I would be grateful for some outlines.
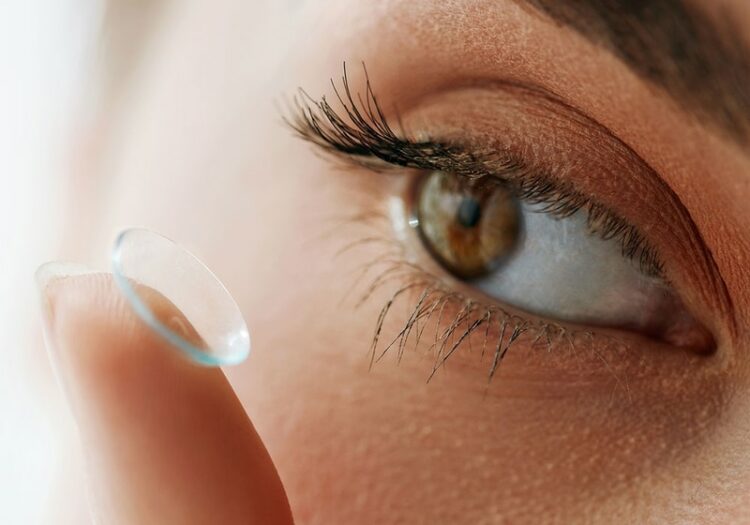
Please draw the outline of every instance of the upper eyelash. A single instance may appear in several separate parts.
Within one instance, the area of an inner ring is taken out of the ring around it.
[[[385,116],[374,93],[364,63],[365,83],[365,96],[351,92],[345,63],[342,78],[343,95],[332,78],[331,83],[337,99],[346,115],[346,120],[335,111],[324,95],[318,102],[300,89],[298,96],[294,97],[290,113],[283,119],[300,137],[335,155],[377,171],[383,170],[390,166],[445,171],[472,180],[491,177],[509,185],[518,198],[532,204],[542,205],[542,211],[563,219],[581,210],[585,210],[590,231],[606,240],[615,239],[619,240],[623,257],[638,262],[641,272],[648,276],[663,278],[663,264],[658,254],[636,227],[607,207],[578,192],[571,184],[557,181],[539,169],[526,166],[522,159],[513,157],[509,153],[485,152],[481,154],[472,153],[457,145],[430,140],[418,140],[410,138],[399,121],[399,132],[394,131]]]

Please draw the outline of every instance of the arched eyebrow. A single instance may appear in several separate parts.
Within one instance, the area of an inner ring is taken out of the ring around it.
[[[694,114],[703,122],[709,122],[722,129],[736,142],[746,147],[750,142],[750,53],[740,31],[727,10],[719,10],[715,16],[709,16],[684,0],[520,0],[548,16],[558,23],[570,27],[590,41],[606,48],[639,75],[662,89],[686,111]]]

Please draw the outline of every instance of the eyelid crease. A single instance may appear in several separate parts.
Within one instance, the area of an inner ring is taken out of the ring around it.
[[[360,94],[354,95],[349,86],[345,64],[342,78],[343,94],[331,79],[335,95],[347,118],[342,118],[323,96],[318,102],[301,89],[284,120],[301,138],[344,160],[377,172],[382,172],[397,167],[450,172],[471,181],[490,178],[509,185],[518,198],[532,204],[542,205],[541,211],[559,218],[569,217],[581,209],[586,212],[590,232],[606,240],[615,239],[620,242],[623,257],[636,262],[646,276],[664,279],[663,264],[657,252],[635,226],[604,205],[576,191],[572,184],[560,182],[547,175],[541,169],[528,167],[521,158],[508,152],[497,153],[493,151],[471,152],[460,146],[431,140],[427,137],[409,138],[398,119],[399,133],[395,132],[386,119],[375,96],[365,68],[366,89],[364,101]]]

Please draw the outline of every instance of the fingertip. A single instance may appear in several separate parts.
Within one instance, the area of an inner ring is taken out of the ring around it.
[[[52,355],[80,429],[86,451],[93,459],[93,490],[104,518],[146,523],[233,521],[262,517],[264,523],[291,523],[291,516],[283,489],[270,457],[221,370],[197,365],[156,333],[136,315],[108,273],[79,273],[41,278],[46,305],[48,338]],[[154,291],[146,291],[150,307],[162,320],[177,319],[188,337],[199,338],[189,322],[167,298]]]
[[[74,275],[66,275],[48,279],[43,290],[47,320],[47,340],[51,356],[64,382],[69,385],[73,383],[79,387],[93,386],[101,393],[115,387],[121,378],[126,377],[132,369],[147,375],[153,368],[184,368],[185,364],[176,353],[135,315],[117,289],[111,275],[103,273],[82,273]],[[160,305],[158,309],[165,315],[181,315],[162,295],[154,294],[154,303]]]

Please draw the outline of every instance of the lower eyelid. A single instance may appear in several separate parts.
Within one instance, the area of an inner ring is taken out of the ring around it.
[[[509,356],[530,366],[584,372],[589,375],[610,377],[617,368],[633,368],[633,345],[664,346],[638,336],[622,338],[613,330],[590,330],[547,321],[516,312],[492,302],[476,299],[466,285],[439,276],[428,260],[422,257],[412,248],[416,239],[413,229],[409,227],[407,209],[403,199],[390,195],[384,213],[369,213],[350,222],[352,229],[347,228],[349,243],[340,251],[341,255],[352,254],[359,260],[353,301],[362,308],[378,308],[370,348],[370,358],[373,366],[391,357],[401,360],[407,351],[430,355],[425,378],[430,380],[448,361],[467,362],[482,366],[477,371],[480,378],[492,379]],[[360,249],[367,253],[364,258],[356,254]],[[397,185],[406,184],[399,176]]]
[[[402,259],[388,261],[381,266],[369,268],[369,278],[362,283],[367,295],[365,302],[380,306],[370,349],[371,367],[391,358],[399,362],[407,352],[416,352],[421,356],[428,355],[425,379],[429,381],[449,362],[469,364],[482,377],[489,381],[495,378],[506,360],[512,357],[514,364],[539,371],[545,369],[561,373],[571,373],[578,377],[601,377],[609,380],[627,371],[629,380],[651,373],[650,360],[642,358],[644,350],[650,353],[669,352],[669,345],[654,342],[637,335],[622,337],[610,330],[587,330],[533,318],[511,312],[500,306],[477,300],[448,286],[439,278],[413,263]]]
[[[414,183],[407,173],[376,178],[366,169],[337,173],[334,201],[341,212],[327,216],[331,221],[316,245],[324,239],[346,291],[345,295],[334,299],[340,306],[342,322],[356,321],[363,328],[361,346],[353,349],[374,367],[391,366],[401,358],[417,367],[416,380],[442,380],[444,368],[456,369],[479,389],[490,388],[489,375],[495,369],[491,388],[499,395],[508,381],[554,382],[563,388],[563,395],[618,395],[629,390],[641,377],[644,388],[659,385],[652,378],[672,374],[688,377],[708,367],[706,357],[632,333],[608,329],[595,329],[547,321],[481,298],[468,286],[447,275],[424,253],[415,231],[408,224],[410,206],[403,200]],[[422,306],[440,301],[430,319],[422,318],[415,323],[411,318],[427,288],[432,293],[423,299]],[[471,325],[489,311],[493,312],[490,323],[484,323],[454,349],[447,360],[441,361]],[[494,363],[497,345],[506,346],[516,327],[520,329],[502,360]],[[469,316],[460,314],[470,303]],[[503,335],[502,318],[509,318]]]

